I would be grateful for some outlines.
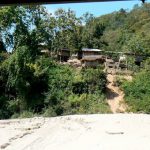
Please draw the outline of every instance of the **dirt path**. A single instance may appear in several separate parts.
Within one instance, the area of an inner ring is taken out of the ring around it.
[[[107,76],[108,85],[107,86],[107,101],[110,107],[112,112],[115,113],[122,113],[126,112],[127,106],[124,101],[124,92],[119,89],[120,88],[114,85],[114,81],[116,77],[115,75],[109,74]]]

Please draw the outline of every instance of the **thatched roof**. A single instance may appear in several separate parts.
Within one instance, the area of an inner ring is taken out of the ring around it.
[[[82,51],[86,52],[84,51],[93,52],[99,52],[103,51],[99,49],[95,49],[83,48]]]
[[[99,61],[104,60],[105,60],[104,56],[100,55],[94,55],[96,56],[92,55],[94,56],[87,56],[82,58],[81,60],[82,62],[87,61],[94,61],[101,60]]]

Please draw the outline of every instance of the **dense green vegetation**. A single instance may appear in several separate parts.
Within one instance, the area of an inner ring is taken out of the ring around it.
[[[32,116],[35,114],[42,114],[45,116],[53,116],[69,114],[86,113],[105,113],[110,111],[105,101],[105,97],[104,93],[106,84],[106,77],[104,73],[99,69],[90,69],[78,71],[68,66],[58,64],[54,61],[44,57],[40,55],[34,62],[30,62],[27,57],[23,57],[27,49],[24,47],[20,47],[22,48],[17,49],[15,53],[11,55],[8,59],[3,62],[1,66],[1,72],[5,73],[7,80],[5,81],[3,79],[4,77],[1,73],[1,81],[5,82],[1,87],[1,98],[0,96],[1,104],[1,108],[0,117],[4,118],[24,116]]]
[[[108,51],[125,51],[148,55],[150,54],[150,50],[149,46],[150,40],[150,4],[146,3],[141,6],[135,6],[132,11],[128,12],[126,10],[120,9],[120,11],[98,17],[95,17],[91,14],[87,13],[80,17],[76,17],[76,13],[71,10],[65,11],[61,9],[57,10],[54,15],[48,13],[46,9],[42,6],[21,6],[1,7],[0,12],[0,118],[21,117],[40,115],[51,116],[80,113],[101,113],[110,112],[105,100],[106,75],[103,73],[101,68],[93,69],[85,69],[79,70],[66,66],[58,64],[55,59],[44,56],[39,52],[43,49],[42,45],[46,46],[49,50],[54,53],[63,48],[69,48],[72,53],[80,51],[82,47],[95,48],[99,48]],[[126,83],[124,86],[127,101],[131,106],[133,111],[142,111],[148,113],[150,112],[149,106],[150,102],[149,71],[139,73],[131,83]],[[144,61],[147,70],[148,70],[150,63],[148,59]],[[7,52],[11,49],[10,53]]]
[[[111,14],[104,15],[100,17],[92,19],[91,21],[86,24],[86,28],[83,29],[83,33],[84,35],[82,39],[83,39],[83,45],[89,47],[94,47],[110,51],[114,51],[133,52],[143,54],[150,54],[149,43],[150,38],[149,35],[150,21],[149,23],[150,15],[150,4],[146,3],[148,4],[145,4],[140,7],[137,5],[129,12],[123,9],[120,9],[120,11],[111,13]]]
[[[129,111],[135,112],[146,113],[150,113],[150,71],[143,71],[137,74],[136,75],[132,82],[123,82],[122,86],[125,92],[125,97],[126,101],[129,105]]]

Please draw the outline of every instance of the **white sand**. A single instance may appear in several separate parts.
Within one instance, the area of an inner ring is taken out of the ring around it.
[[[142,114],[102,114],[98,115],[80,115],[70,116],[51,118],[40,118],[9,120],[0,120],[0,145],[1,149],[10,150],[150,150],[150,116]]]

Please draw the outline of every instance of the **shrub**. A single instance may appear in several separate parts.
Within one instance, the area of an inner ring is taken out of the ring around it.
[[[73,113],[83,114],[84,113],[106,113],[110,112],[109,106],[107,104],[104,99],[106,98],[102,95],[92,94],[85,94],[77,95],[73,94],[68,97],[68,101],[69,101],[72,112]]]
[[[106,74],[99,68],[95,69],[90,69],[92,68],[84,70],[82,72],[84,81],[85,81],[88,87],[89,94],[90,93],[94,93],[98,91],[100,92],[104,92],[106,87],[106,82],[107,82],[106,78]]]
[[[122,76],[116,76],[116,78],[114,82],[115,86],[117,86],[121,87],[123,83],[125,83],[127,80]]]
[[[50,105],[49,107],[43,110],[43,116],[46,117],[53,117],[57,116],[56,111],[55,113],[54,107],[53,109]]]
[[[109,112],[109,109],[107,105],[104,100],[104,95],[102,94],[105,89],[106,83],[106,77],[104,73],[103,73],[101,69],[88,69],[80,71],[77,71],[68,66],[63,66],[59,65],[49,70],[49,88],[48,92],[45,93],[45,105],[46,105],[44,113],[45,116],[51,116],[69,114],[88,113]]]
[[[8,98],[4,96],[0,96],[0,119],[4,119],[5,117],[5,119],[10,117],[12,115],[12,111],[8,108]]]
[[[35,116],[37,114],[32,113],[34,112],[28,111],[24,111],[19,114],[19,118],[30,118]]]
[[[143,71],[139,73],[135,76],[135,77],[132,82],[125,82],[122,86],[124,90],[125,94],[125,98],[130,107],[130,110],[134,112],[141,112],[150,113],[150,71]]]
[[[150,58],[148,58],[144,63],[145,69],[149,71],[150,71]]]

